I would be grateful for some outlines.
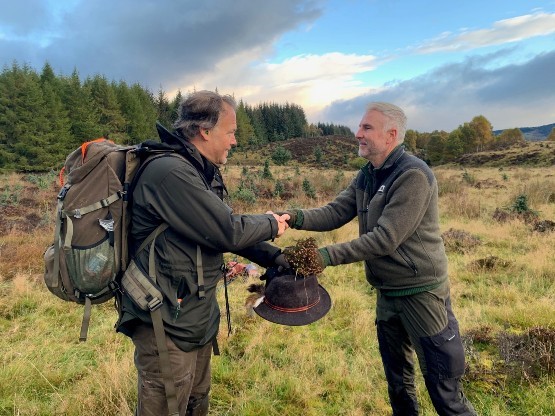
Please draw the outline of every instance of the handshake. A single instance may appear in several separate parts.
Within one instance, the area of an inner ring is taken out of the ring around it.
[[[302,223],[302,212],[299,210],[293,210],[291,211],[285,211],[279,212],[267,211],[266,214],[270,214],[274,216],[274,217],[278,223],[278,232],[277,237],[281,237],[288,228],[298,228]],[[299,219],[301,219],[301,223],[297,223]]]
[[[264,214],[272,214],[278,223],[278,230],[277,237],[279,237],[284,234],[286,230],[290,227],[291,218],[291,214],[288,212],[283,212],[275,213],[272,211],[268,211]]]

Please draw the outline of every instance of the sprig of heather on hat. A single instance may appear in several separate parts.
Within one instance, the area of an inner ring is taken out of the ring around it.
[[[283,254],[287,262],[295,269],[297,274],[304,277],[312,275],[319,275],[324,269],[319,258],[318,247],[314,238],[310,237],[309,238],[297,240],[295,245],[285,249]]]

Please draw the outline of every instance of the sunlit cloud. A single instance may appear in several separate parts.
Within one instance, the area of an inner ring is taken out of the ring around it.
[[[188,83],[187,90],[217,87],[220,91],[230,93],[252,105],[262,102],[278,102],[303,103],[303,107],[309,118],[314,115],[332,99],[349,99],[368,91],[368,87],[356,77],[376,68],[377,62],[373,55],[346,54],[334,52],[321,55],[305,54],[292,57],[279,63],[262,63],[249,66],[249,56],[256,55],[260,52],[251,51],[233,57],[221,62],[218,66],[222,71],[216,70],[208,74],[197,74],[194,83]]]
[[[536,13],[520,16],[495,22],[491,28],[470,31],[465,29],[458,33],[444,32],[437,37],[417,47],[416,52],[422,54],[427,54],[446,51],[457,51],[473,49],[487,46],[498,45],[519,41],[539,36],[543,36],[555,33],[555,13],[536,12]]]

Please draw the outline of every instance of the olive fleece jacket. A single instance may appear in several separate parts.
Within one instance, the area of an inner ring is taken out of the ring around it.
[[[164,222],[170,226],[157,237],[155,244],[157,283],[164,296],[162,311],[165,331],[181,350],[190,351],[211,342],[216,336],[219,328],[220,312],[216,297],[216,284],[224,276],[223,252],[234,252],[265,267],[272,265],[274,259],[280,252],[279,248],[266,242],[276,236],[279,226],[273,215],[238,215],[222,200],[225,187],[218,169],[200,155],[193,145],[185,143],[179,152],[187,158],[172,156],[156,158],[147,165],[134,187],[132,202],[131,231],[131,247],[133,253],[146,237],[160,224]],[[152,323],[150,313],[142,311],[124,294],[122,301],[122,315],[117,327],[118,331],[130,336],[138,322]],[[197,245],[201,250],[205,292],[206,298],[200,299],[197,275]],[[147,272],[149,247],[136,255],[135,259],[139,268]]]
[[[403,146],[398,146],[390,154],[381,167],[375,168],[369,163],[364,166],[348,187],[337,196],[334,201],[320,208],[302,210],[303,222],[299,229],[315,231],[329,231],[340,227],[358,216],[359,237],[348,242],[330,245],[325,248],[329,254],[331,265],[336,265],[364,261],[367,280],[371,285],[392,295],[405,295],[433,288],[447,280],[447,259],[439,227],[438,200],[438,188],[434,174],[422,160],[405,152]]]

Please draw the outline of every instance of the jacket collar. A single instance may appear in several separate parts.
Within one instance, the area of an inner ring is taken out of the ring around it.
[[[201,155],[197,148],[177,131],[171,132],[168,130],[157,121],[156,126],[161,142],[170,147],[171,149],[185,157],[194,164],[197,169],[202,172],[207,180],[208,184],[211,184],[214,178],[219,171],[218,167]],[[221,174],[217,176],[221,178]]]
[[[396,146],[386,158],[380,167],[375,167],[369,162],[366,164],[367,168],[370,172],[377,171],[383,171],[387,170],[392,167],[405,152],[404,145],[400,144]]]
[[[369,162],[360,169],[368,181],[372,181],[372,177],[379,176],[381,177],[382,175],[387,174],[388,170],[403,156],[405,152],[403,144],[400,144],[392,150],[392,151],[381,166],[376,168]]]

